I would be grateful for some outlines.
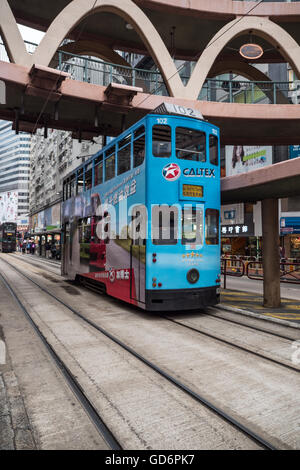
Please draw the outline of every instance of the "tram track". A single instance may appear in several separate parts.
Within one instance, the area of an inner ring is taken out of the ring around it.
[[[1,260],[8,265],[20,275],[25,278],[49,296],[53,298],[71,312],[90,326],[101,333],[130,354],[157,373],[162,377],[211,411],[216,415],[221,418],[261,447],[265,449],[273,450],[277,448],[270,442],[234,417],[229,415],[228,413],[215,405],[204,397],[193,390],[175,377],[164,370],[152,362],[136,351],[112,334],[91,320],[87,318],[81,313],[49,291],[20,270],[1,257]],[[14,292],[13,289],[5,279],[3,275],[1,275],[10,291],[10,292]],[[13,294],[21,307],[22,304],[15,293]],[[22,308],[25,314],[26,309],[23,305]],[[49,345],[55,355],[56,354],[53,348]],[[31,316],[27,311],[26,316]],[[77,384],[78,388],[81,389],[80,385]],[[39,329],[36,325],[37,329],[39,333]],[[35,322],[31,319],[33,323]],[[42,336],[44,335],[40,332]],[[61,362],[59,358],[57,359]]]
[[[248,324],[249,323],[239,322],[237,321],[232,319],[226,318],[215,313],[211,313],[206,312],[206,315],[234,324],[248,328],[252,330],[258,331],[269,334],[275,337],[287,340],[289,340],[293,341],[297,339],[294,334],[289,336],[280,334],[279,334],[269,329],[262,328]],[[264,322],[264,321],[268,322],[270,320],[258,319],[252,318],[252,320],[256,320]],[[287,325],[283,327],[292,330],[291,326]],[[217,308],[221,310],[221,308],[217,307]]]
[[[264,359],[273,363],[294,371],[299,372],[300,370],[298,367],[295,367],[261,353],[254,351],[249,348],[244,347],[226,339],[222,338],[222,337],[208,332],[198,328],[176,320],[164,315],[161,316],[161,317],[173,323],[181,326],[195,332],[221,342],[225,344],[233,347],[240,350],[258,357]],[[242,324],[241,324],[241,326],[247,326]],[[279,335],[272,335],[277,337]],[[262,331],[259,328],[258,331]],[[282,338],[281,336],[278,337]],[[290,338],[283,338],[286,339]],[[269,332],[264,332],[267,333]]]
[[[111,450],[123,450],[118,441],[110,430],[106,425],[94,406],[85,393],[73,374],[48,341],[24,305],[19,298],[15,291],[2,273],[0,273],[0,278],[7,289],[13,298],[17,303],[27,319],[44,345],[49,354],[60,371],[82,407],[93,423],[97,431],[107,444]]]

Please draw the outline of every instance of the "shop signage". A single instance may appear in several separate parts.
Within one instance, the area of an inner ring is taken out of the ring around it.
[[[260,58],[263,54],[264,51],[260,45],[252,43],[248,43],[241,46],[239,52],[242,57],[248,59],[256,59]]]
[[[282,217],[280,220],[280,230],[281,234],[289,234],[287,233],[299,234],[300,232],[300,217]]]
[[[221,229],[221,234],[229,236],[230,235],[234,236],[239,235],[249,235],[249,226],[247,225],[231,225],[229,226],[222,226]]]
[[[300,157],[300,145],[293,145],[289,146],[289,159],[292,159]]]

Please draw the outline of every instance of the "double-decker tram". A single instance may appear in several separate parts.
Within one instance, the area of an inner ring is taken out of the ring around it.
[[[16,242],[17,228],[17,224],[12,222],[3,222],[0,226],[0,250],[1,252],[5,252],[7,253],[16,251]]]
[[[121,134],[65,178],[63,185],[63,204],[62,208],[63,242],[62,273],[71,279],[77,279],[112,296],[150,311],[187,310],[218,304],[220,294],[220,248],[219,243],[220,191],[219,131],[217,127],[205,121],[199,112],[190,108],[164,103],[162,105]]]

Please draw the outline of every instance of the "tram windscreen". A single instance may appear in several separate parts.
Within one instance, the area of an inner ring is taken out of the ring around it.
[[[185,160],[189,160],[201,162],[206,162],[206,133],[192,129],[177,127],[176,130],[176,154],[177,158]]]
[[[199,244],[199,245],[203,244],[203,210],[199,208],[188,208],[183,211],[182,220],[182,244]]]

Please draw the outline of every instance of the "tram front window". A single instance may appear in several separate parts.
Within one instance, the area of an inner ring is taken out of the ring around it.
[[[186,160],[190,160],[200,162],[206,162],[206,133],[192,129],[177,127],[176,130],[176,157],[180,159]]]
[[[188,208],[183,211],[182,222],[182,244],[199,244],[199,245],[203,244],[203,209],[193,208]]]

